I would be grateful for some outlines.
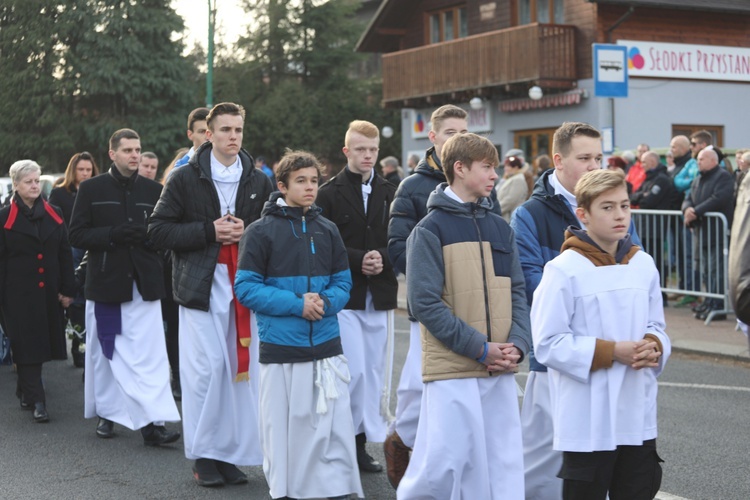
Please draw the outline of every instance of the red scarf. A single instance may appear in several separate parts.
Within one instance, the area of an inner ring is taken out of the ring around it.
[[[227,265],[229,278],[232,285],[232,294],[234,298],[235,310],[237,361],[238,363],[235,381],[249,380],[249,349],[251,337],[251,311],[240,303],[235,296],[233,286],[237,269],[238,253],[238,244],[232,244],[230,245],[222,245],[218,259],[218,263]]]

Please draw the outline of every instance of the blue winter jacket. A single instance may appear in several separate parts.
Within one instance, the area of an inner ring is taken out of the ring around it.
[[[342,354],[337,314],[348,301],[352,282],[348,264],[346,249],[335,225],[320,215],[320,209],[314,205],[303,215],[302,208],[277,205],[277,200],[282,195],[276,191],[265,205],[261,218],[247,228],[240,242],[238,267],[234,288],[238,300],[256,314],[258,324],[260,344],[259,362],[264,363],[287,363],[311,361]],[[310,321],[302,317],[304,300],[303,295],[309,292],[319,293],[325,304],[325,315],[320,321]]]
[[[580,224],[571,206],[562,195],[556,195],[553,188],[549,183],[549,177],[554,174],[554,169],[549,169],[542,174],[536,183],[531,198],[513,212],[510,225],[515,232],[516,242],[525,279],[528,304],[531,306],[533,294],[540,282],[545,264],[560,254],[566,228],[571,225],[579,228]],[[530,367],[531,371],[546,371],[546,367],[536,361],[532,350],[529,354]],[[643,247],[637,234],[632,219],[629,231],[633,244]]]

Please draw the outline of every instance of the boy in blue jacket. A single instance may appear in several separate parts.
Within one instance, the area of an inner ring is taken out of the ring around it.
[[[314,205],[321,167],[314,155],[300,151],[289,151],[281,160],[278,172],[278,190],[266,204],[260,219],[249,226],[240,241],[238,270],[235,281],[235,293],[241,303],[256,312],[260,344],[260,379],[259,418],[264,459],[263,467],[272,498],[348,497],[353,494],[363,497],[356,457],[353,425],[348,391],[349,371],[342,351],[337,314],[347,303],[352,284],[345,247],[335,225],[320,215],[320,209]]]

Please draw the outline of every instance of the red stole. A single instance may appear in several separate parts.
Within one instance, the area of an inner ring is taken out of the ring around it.
[[[238,363],[235,381],[249,380],[249,349],[251,337],[251,311],[240,303],[237,299],[233,287],[237,270],[238,254],[238,243],[228,245],[222,245],[220,251],[218,259],[218,263],[227,265],[229,278],[232,285],[232,294],[234,298],[235,312],[237,360]]]

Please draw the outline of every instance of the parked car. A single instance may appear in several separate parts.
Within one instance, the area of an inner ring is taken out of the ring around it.
[[[65,175],[61,173],[56,173],[54,174],[45,174],[40,176],[42,194],[45,199],[48,198],[51,191],[56,185],[57,180]]]

